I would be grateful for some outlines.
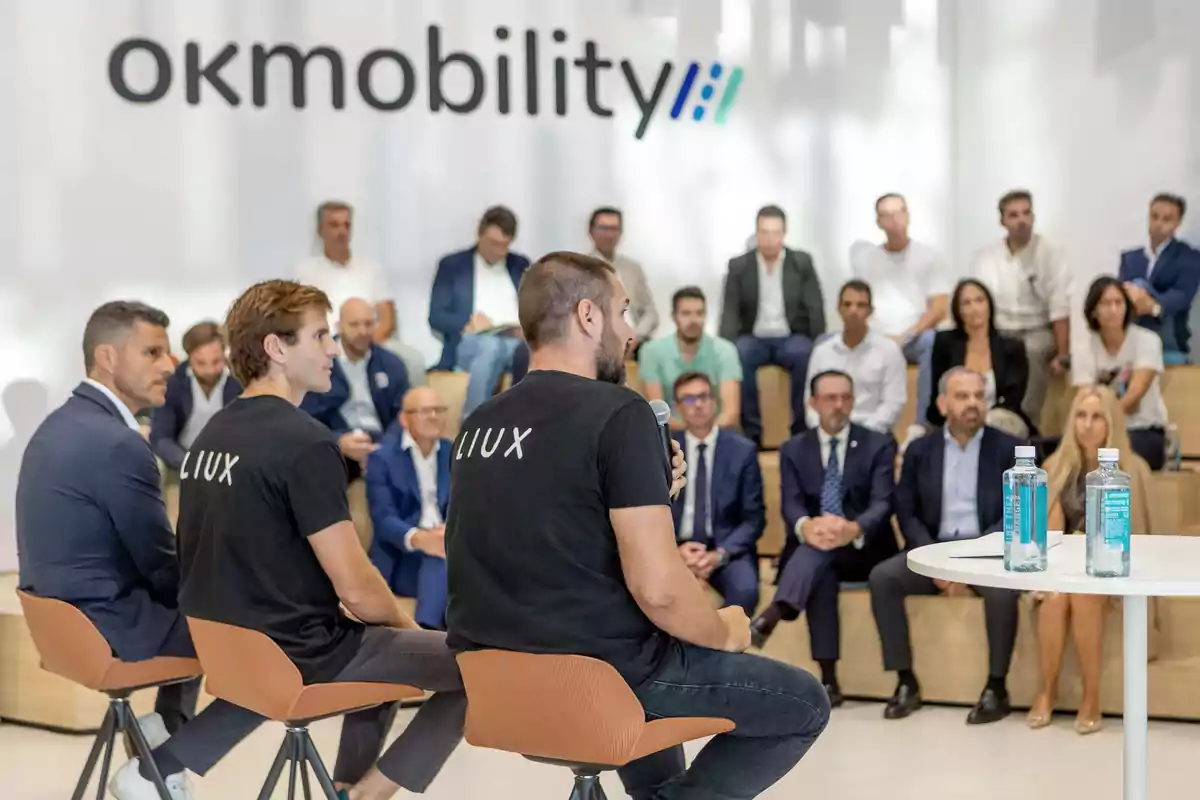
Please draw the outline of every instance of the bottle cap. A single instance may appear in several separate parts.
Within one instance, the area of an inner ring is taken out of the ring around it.
[[[1119,461],[1119,448],[1098,448],[1098,461],[1115,462]]]
[[[1024,445],[1015,446],[1015,458],[1024,459],[1031,459],[1036,457],[1036,449],[1034,446]]]

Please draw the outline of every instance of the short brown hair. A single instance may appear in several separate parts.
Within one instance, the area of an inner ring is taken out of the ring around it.
[[[273,333],[289,344],[294,344],[305,312],[311,309],[328,312],[332,309],[328,297],[319,289],[292,281],[276,279],[258,283],[246,290],[232,305],[228,313],[225,325],[230,347],[230,365],[232,373],[244,386],[267,374],[270,362],[263,345],[264,339]]]
[[[187,329],[182,338],[183,351],[189,356],[195,349],[208,345],[216,340],[224,344],[224,339],[220,328],[215,321],[203,321]]]
[[[153,326],[165,328],[169,327],[169,318],[163,311],[137,301],[111,301],[100,306],[93,312],[86,324],[82,343],[86,371],[90,372],[94,365],[95,348],[102,344],[114,344],[116,340],[128,334],[140,321]]]
[[[517,233],[517,219],[513,211],[503,205],[496,205],[486,210],[480,220],[478,228],[478,234],[482,235],[487,228],[495,225],[507,238],[514,239]]]
[[[1027,202],[1032,206],[1033,200],[1032,195],[1028,190],[1022,189],[1016,189],[1008,192],[1003,195],[998,202],[998,211],[1002,216],[1005,212],[1006,208],[1010,203],[1023,200]]]
[[[519,317],[527,344],[532,350],[567,336],[570,320],[580,302],[589,300],[607,311],[613,295],[611,279],[615,272],[610,264],[600,259],[572,252],[560,251],[545,255],[526,270],[520,282],[518,291]]]
[[[353,215],[353,209],[351,205],[343,201],[337,200],[327,200],[318,206],[316,214],[316,221],[318,229],[321,226],[325,213],[329,211],[346,211]]]

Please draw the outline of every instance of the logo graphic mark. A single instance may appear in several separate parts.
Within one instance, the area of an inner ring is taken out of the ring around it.
[[[722,63],[714,62],[707,71],[708,82],[699,90],[699,98],[691,112],[692,119],[697,122],[704,121],[707,106],[716,93],[717,86],[724,73]],[[742,67],[734,67],[730,73],[713,118],[717,125],[723,125],[735,101],[743,75]],[[670,112],[671,119],[678,119],[682,115],[700,71],[700,65],[693,61],[689,66],[684,76]]]

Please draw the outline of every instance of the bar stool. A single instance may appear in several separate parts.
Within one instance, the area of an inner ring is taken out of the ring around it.
[[[278,783],[285,765],[289,767],[287,799],[295,800],[298,771],[304,798],[311,798],[308,768],[312,769],[327,800],[339,800],[331,779],[309,735],[308,726],[313,722],[390,702],[423,696],[422,689],[405,685],[358,682],[347,682],[304,685],[299,671],[283,651],[265,634],[236,626],[188,617],[188,623],[200,662],[205,670],[207,691],[212,695],[286,725],[285,737],[259,795],[259,800],[267,800]]]
[[[124,662],[114,657],[110,646],[91,621],[77,608],[60,600],[38,597],[22,590],[17,591],[28,628],[45,670],[108,696],[108,708],[72,797],[77,800],[82,798],[103,748],[103,755],[97,799],[102,800],[106,790],[114,743],[118,733],[123,734],[133,750],[150,769],[152,782],[162,800],[171,800],[168,789],[151,755],[151,750],[138,724],[128,699],[134,691],[188,681],[201,676],[200,662],[195,659],[163,656],[136,662]]]
[[[457,657],[468,700],[464,737],[471,745],[521,754],[530,760],[570,768],[575,776],[571,800],[606,800],[599,779],[600,772],[617,769],[640,758],[692,740],[734,730],[732,721],[716,718],[672,718],[647,722],[644,709],[626,682],[610,664],[578,655],[529,654],[495,650],[461,652]]]

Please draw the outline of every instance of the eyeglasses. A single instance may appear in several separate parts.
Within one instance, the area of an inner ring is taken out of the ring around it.
[[[444,416],[448,411],[448,406],[430,406],[411,409],[404,409],[403,413],[423,417],[437,417]]]
[[[678,398],[679,402],[687,407],[699,402],[707,402],[713,399],[712,393],[705,392],[706,393],[682,395]]]

